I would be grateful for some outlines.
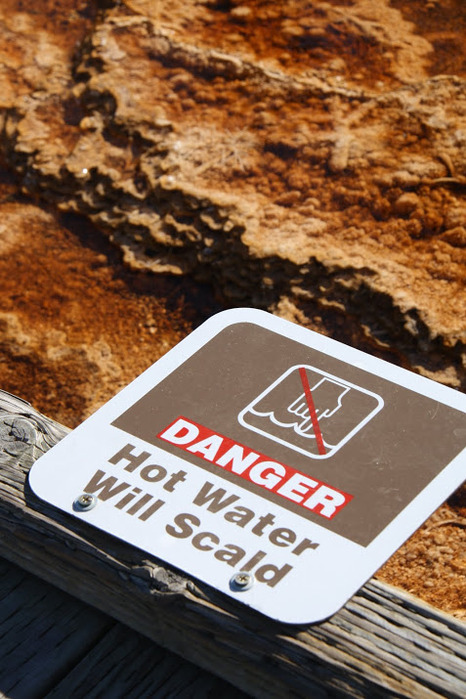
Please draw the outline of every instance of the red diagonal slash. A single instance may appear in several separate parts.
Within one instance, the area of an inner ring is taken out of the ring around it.
[[[326,450],[323,441],[323,439],[318,420],[315,406],[306,371],[304,367],[299,367],[299,373],[308,407],[313,427],[318,449],[320,455],[326,455]]]

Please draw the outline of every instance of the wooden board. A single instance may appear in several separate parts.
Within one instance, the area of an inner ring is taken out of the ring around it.
[[[308,696],[400,697],[464,697],[466,693],[466,625],[407,594],[372,580],[337,614],[323,623],[305,627],[276,623],[250,611],[205,585],[195,582],[152,557],[46,505],[34,496],[27,484],[27,473],[35,459],[64,435],[66,429],[36,412],[30,405],[3,392],[0,396],[0,554],[28,570],[119,620],[199,666],[217,674],[248,693],[259,697]]]
[[[220,697],[224,699],[241,699],[246,696],[221,680],[151,642],[121,624],[115,624],[112,628],[102,639],[60,683],[47,695],[47,699],[60,699],[64,697],[91,699],[104,696],[128,698],[141,697],[173,697],[188,699],[194,697]]]
[[[4,560],[0,560],[0,656],[2,660],[0,667],[0,693],[7,697],[27,697],[42,696],[62,678],[69,668],[74,666],[115,623],[108,617],[44,583]]]
[[[18,699],[73,697],[73,699],[102,696],[121,697],[174,696],[180,699],[190,699],[194,690],[200,696],[218,696],[238,699],[244,696],[227,683],[204,671],[95,609],[48,584],[7,561],[0,558],[0,696]]]

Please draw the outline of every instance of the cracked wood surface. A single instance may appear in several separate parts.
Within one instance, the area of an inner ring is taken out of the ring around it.
[[[115,699],[157,696],[190,699],[194,696],[219,696],[231,699],[241,698],[242,694],[225,682],[198,668],[102,613],[39,579],[5,560],[0,559],[0,655],[2,662],[0,669],[0,696],[15,699],[46,699],[69,697],[76,699],[91,699],[108,695]]]
[[[218,675],[250,694],[260,697],[306,696],[403,697],[463,697],[466,692],[466,668],[465,625],[403,592],[376,581],[370,581],[336,614],[325,622],[310,626],[290,626],[271,621],[245,608],[207,586],[192,580],[154,558],[54,509],[36,498],[27,485],[27,474],[33,462],[67,433],[67,429],[40,414],[29,404],[2,391],[0,397],[0,553],[7,559],[122,622],[195,664]]]

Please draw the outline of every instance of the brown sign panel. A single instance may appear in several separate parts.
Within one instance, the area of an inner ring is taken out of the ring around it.
[[[389,379],[364,369],[364,362],[348,363],[261,325],[249,322],[236,322],[220,331],[112,422],[114,426],[264,498],[362,546],[367,546],[452,460],[466,445],[466,417],[464,412]]]

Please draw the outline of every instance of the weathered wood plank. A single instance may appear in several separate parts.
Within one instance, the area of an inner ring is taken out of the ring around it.
[[[43,582],[4,560],[0,559],[0,695],[17,699],[41,697],[87,654],[115,622],[105,615]]]
[[[61,697],[86,698],[101,696],[122,697],[172,696],[188,699],[193,696],[193,687],[199,696],[242,697],[240,693],[230,685],[175,655],[106,615],[35,577],[7,561],[0,558],[0,696],[14,699],[57,698]]]
[[[51,692],[46,695],[47,699],[60,699],[64,697],[73,697],[73,699],[92,699],[103,696],[126,699],[133,699],[137,697],[176,697],[180,699],[189,699],[196,696],[200,697],[217,696],[223,699],[241,699],[245,695],[214,676],[183,660],[120,624],[116,624],[100,642]]]
[[[198,665],[218,674],[243,690],[260,697],[302,696],[407,697],[464,697],[466,693],[466,625],[400,591],[375,581],[368,583],[340,612],[321,624],[305,627],[276,623],[250,611],[205,585],[193,582],[156,559],[42,503],[32,493],[26,482],[27,473],[34,460],[65,433],[65,429],[37,413],[31,406],[5,394],[0,397],[0,533],[0,552],[6,557],[74,595],[95,606]]]

